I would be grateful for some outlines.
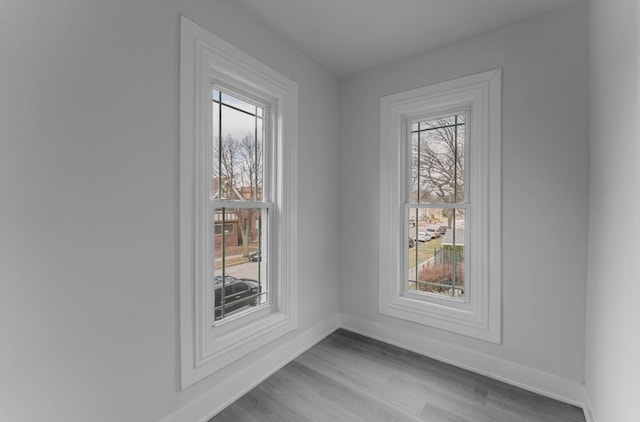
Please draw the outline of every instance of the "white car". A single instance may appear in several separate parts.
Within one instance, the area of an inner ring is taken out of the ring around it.
[[[440,233],[434,228],[427,228],[426,230],[428,234],[430,234],[432,239],[440,237]]]
[[[432,235],[428,232],[420,231],[422,232],[418,232],[417,236],[417,240],[420,242],[427,242],[432,239]]]

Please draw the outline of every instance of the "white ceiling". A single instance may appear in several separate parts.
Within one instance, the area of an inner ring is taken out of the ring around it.
[[[350,75],[390,62],[519,21],[584,0],[233,0],[300,50],[340,78]]]

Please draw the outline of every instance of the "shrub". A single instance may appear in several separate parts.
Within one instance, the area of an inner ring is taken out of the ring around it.
[[[418,280],[421,281],[440,284],[448,286],[453,286],[453,264],[441,264],[430,266],[425,266],[418,271]],[[418,283],[418,290],[426,292],[450,294],[450,289],[444,287]],[[460,288],[464,287],[464,270],[462,262],[455,265],[455,271],[456,287]]]

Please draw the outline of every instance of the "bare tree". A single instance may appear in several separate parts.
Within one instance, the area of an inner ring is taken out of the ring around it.
[[[256,142],[255,137],[249,133],[240,140],[230,135],[226,136],[218,142],[214,142],[213,153],[214,161],[218,168],[214,168],[212,185],[214,197],[219,199],[245,201],[249,200],[258,201],[262,199],[262,183],[263,177],[262,166],[262,142]],[[247,257],[249,253],[250,232],[252,224],[256,217],[256,213],[260,213],[260,209],[236,208],[231,210],[237,216],[237,226],[241,235],[243,250],[243,256]]]
[[[464,126],[463,117],[459,116],[460,121],[453,120],[455,118],[438,119],[426,122],[426,127],[419,133],[420,139],[414,139],[412,147],[412,178],[413,194],[415,202],[450,203],[464,201]],[[450,228],[454,214],[444,209]]]
[[[262,153],[262,142],[257,142],[253,134],[248,134],[240,141],[239,145],[238,156],[240,164],[240,171],[243,187],[251,187],[250,199],[254,200],[261,200],[261,190],[263,178]]]

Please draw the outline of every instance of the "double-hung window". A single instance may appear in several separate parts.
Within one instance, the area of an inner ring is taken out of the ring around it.
[[[213,269],[213,283],[206,283],[213,292],[208,294],[214,301],[213,306],[208,305],[208,310],[214,312],[214,322],[221,322],[271,303],[269,295],[271,288],[268,268],[270,216],[273,211],[273,204],[270,200],[269,181],[271,174],[268,163],[269,149],[264,149],[270,145],[269,120],[270,112],[268,106],[231,92],[224,86],[212,83],[212,119],[211,138],[207,145],[207,155],[211,155],[211,200],[208,213],[215,226],[215,235],[208,238],[210,250],[206,255],[215,257]]]
[[[380,141],[381,189],[380,212],[381,219],[379,259],[380,267],[379,310],[383,314],[493,342],[501,341],[500,160],[500,70],[494,70],[381,98],[381,132]]]
[[[408,235],[414,247],[408,247],[405,262],[407,284],[404,289],[407,296],[419,298],[423,294],[463,301],[465,289],[464,277],[468,272],[468,258],[465,253],[465,227],[467,211],[470,205],[469,196],[465,191],[465,131],[469,110],[461,110],[441,116],[422,117],[408,122],[407,151],[409,155],[406,167],[407,187],[404,216]]]
[[[189,20],[181,18],[180,119],[180,323],[182,386],[186,387],[296,328],[296,240],[295,235],[296,211],[295,196],[296,188],[297,84]]]

